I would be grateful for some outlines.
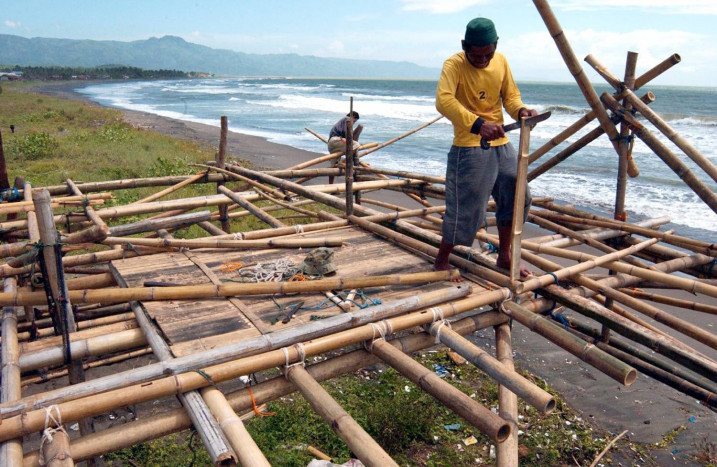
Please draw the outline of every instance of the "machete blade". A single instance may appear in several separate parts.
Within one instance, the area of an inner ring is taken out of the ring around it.
[[[536,124],[547,119],[551,116],[551,111],[546,112],[536,116],[525,119],[525,126],[532,126]],[[513,123],[503,126],[503,130],[506,132],[520,128],[521,124],[520,120]]]

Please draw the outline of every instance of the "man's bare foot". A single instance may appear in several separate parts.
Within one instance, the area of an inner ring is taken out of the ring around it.
[[[519,268],[521,278],[526,278],[533,275],[533,272],[522,263],[520,263]],[[504,260],[499,257],[496,263],[498,268],[510,270],[511,265],[509,260]]]
[[[448,262],[442,263],[438,262],[434,263],[434,270],[437,271],[446,271],[457,270],[457,268],[453,268]],[[457,282],[455,283],[463,282],[463,280],[460,275],[459,275],[452,279],[451,278],[451,282]]]

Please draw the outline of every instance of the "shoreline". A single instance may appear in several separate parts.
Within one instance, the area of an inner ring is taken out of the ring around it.
[[[227,157],[232,156],[248,162],[257,167],[269,169],[282,169],[321,156],[322,154],[270,141],[262,137],[237,132],[229,130],[227,134]],[[218,148],[220,137],[219,118],[217,122],[217,126],[180,120],[140,111],[107,107],[120,111],[127,122],[133,126],[153,131],[168,136]],[[63,81],[42,83],[26,87],[25,91],[62,99],[76,101],[99,107],[105,107],[82,94],[78,93],[75,89],[86,85],[98,83],[93,81],[77,82],[69,82]]]
[[[541,377],[559,393],[571,407],[576,409],[592,422],[615,433],[628,429],[631,441],[654,445],[679,426],[686,427],[676,437],[675,442],[664,448],[652,452],[661,465],[695,465],[683,458],[684,453],[694,452],[696,442],[703,438],[709,440],[717,428],[717,415],[704,407],[696,404],[693,399],[643,375],[630,387],[622,387],[580,360],[518,324],[513,327],[516,364]],[[237,157],[254,165],[265,168],[284,168],[321,155],[316,153],[269,141],[264,138],[229,131],[227,139],[227,156]],[[172,137],[217,147],[219,143],[219,126],[184,121],[133,110],[119,109],[126,121],[132,125]],[[74,90],[91,82],[48,82],[26,87],[26,91],[58,98],[78,101],[95,106],[104,107]],[[711,316],[692,313],[666,306],[659,307],[676,315],[684,315],[706,329],[712,326]],[[495,345],[492,331],[486,330],[475,335],[472,340],[483,348]],[[408,206],[408,199],[399,193],[386,193],[386,200]],[[670,295],[686,299],[687,292],[668,291]],[[535,227],[526,225],[526,232],[530,237]],[[662,327],[651,320],[647,319],[652,324]]]

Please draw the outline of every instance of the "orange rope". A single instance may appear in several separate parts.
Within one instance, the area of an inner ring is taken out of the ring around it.
[[[267,417],[275,415],[275,412],[261,412],[258,407],[256,403],[255,398],[250,387],[246,385],[246,388],[250,396],[252,403],[253,409],[255,414],[263,417]]]
[[[236,271],[242,268],[243,264],[239,262],[226,262],[221,265],[219,269],[223,272],[231,272]]]
[[[292,276],[292,277],[288,279],[289,282],[300,281],[306,281],[307,279],[303,272],[297,272],[297,273]]]

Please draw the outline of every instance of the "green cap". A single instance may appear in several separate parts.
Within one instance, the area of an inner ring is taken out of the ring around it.
[[[490,19],[478,17],[469,22],[466,28],[465,39],[466,43],[474,46],[481,47],[496,43],[498,39],[494,24]]]

